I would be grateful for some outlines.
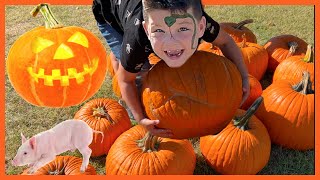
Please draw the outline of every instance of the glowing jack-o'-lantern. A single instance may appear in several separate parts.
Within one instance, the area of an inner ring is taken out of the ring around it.
[[[106,52],[104,47],[98,38],[90,32],[82,28],[74,26],[64,27],[58,23],[51,13],[47,4],[41,4],[33,11],[36,15],[39,9],[41,13],[46,13],[46,25],[50,25],[50,27],[38,27],[24,34],[13,44],[8,55],[7,62],[7,70],[10,81],[17,93],[28,102],[34,105],[52,107],[65,107],[75,105],[81,103],[89,98],[98,91],[103,82],[106,72]]]

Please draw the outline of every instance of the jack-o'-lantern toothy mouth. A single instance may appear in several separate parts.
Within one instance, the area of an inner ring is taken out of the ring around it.
[[[88,67],[90,66],[88,64],[84,64],[83,67],[84,70],[81,72],[77,72],[77,68],[68,68],[67,71],[67,75],[61,75],[61,73],[60,69],[53,69],[51,73],[51,75],[45,75],[45,71],[43,68],[39,68],[38,73],[36,73],[34,69],[32,67],[28,67],[27,70],[29,74],[36,83],[38,83],[40,79],[44,79],[44,85],[49,86],[53,86],[53,80],[59,80],[62,87],[63,86],[69,86],[69,80],[71,79],[75,79],[78,85],[84,82],[84,76],[88,74],[91,76],[96,70],[98,66],[99,60],[99,58],[94,58],[92,61],[92,66]]]

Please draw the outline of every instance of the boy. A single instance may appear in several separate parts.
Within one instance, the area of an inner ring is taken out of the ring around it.
[[[200,0],[94,0],[93,5],[93,12],[97,21],[100,31],[107,41],[110,48],[114,55],[113,66],[118,75],[118,81],[122,96],[127,105],[130,109],[136,121],[143,126],[154,135],[162,137],[172,137],[172,131],[168,129],[160,129],[155,127],[159,122],[159,120],[149,120],[144,114],[135,83],[136,75],[141,69],[143,65],[148,59],[148,55],[153,51],[170,67],[174,68],[182,66],[196,50],[199,42],[200,38],[217,46],[222,50],[223,54],[235,64],[241,73],[243,84],[243,97],[242,104],[249,94],[249,89],[248,74],[239,49],[236,45],[232,38],[219,28],[219,24],[212,19],[203,11]],[[121,60],[119,64],[117,60]]]

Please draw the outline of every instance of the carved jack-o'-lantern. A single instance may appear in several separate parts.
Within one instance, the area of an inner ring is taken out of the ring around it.
[[[81,103],[89,98],[98,91],[103,82],[106,72],[106,52],[104,47],[98,38],[90,32],[82,28],[74,26],[64,27],[55,20],[46,4],[41,4],[34,11],[35,15],[41,8],[41,12],[46,18],[46,25],[50,25],[50,27],[38,27],[24,34],[13,44],[8,55],[7,62],[7,70],[10,81],[18,94],[31,104],[39,106],[56,107],[65,107],[75,105]]]

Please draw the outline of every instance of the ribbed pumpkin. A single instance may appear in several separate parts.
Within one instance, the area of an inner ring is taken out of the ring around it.
[[[113,93],[119,98],[121,98],[121,93],[120,88],[118,82],[118,76],[119,75],[115,74],[112,79],[112,83]]]
[[[257,43],[257,40],[255,34],[248,28],[243,25],[245,25],[250,23],[254,23],[252,19],[248,19],[238,23],[228,22],[224,22],[220,23],[220,27],[230,35],[234,40],[234,41],[238,43],[243,41],[243,39],[242,35],[245,34],[246,34],[246,41],[248,42]]]
[[[203,51],[198,51],[190,57],[185,64],[178,68],[170,68],[162,61],[158,63],[152,68],[144,79],[142,91],[142,100],[147,116],[151,119],[157,119],[161,121],[157,127],[171,129],[174,135],[172,138],[182,139],[218,133],[229,123],[240,104],[242,97],[242,81],[240,73],[234,64],[227,58]]]
[[[69,156],[57,156],[55,160],[52,161],[36,171],[35,173],[31,174],[32,175],[96,175],[96,173],[95,168],[91,165],[89,163],[88,167],[84,173],[80,173],[80,168],[82,163],[82,159],[77,157]],[[22,175],[31,175],[28,173],[29,169],[27,169],[23,171]]]
[[[214,53],[215,54],[222,56],[224,56],[221,50],[216,46],[215,46],[211,43],[209,43],[204,41],[200,43],[197,50],[199,50],[200,52],[200,50]]]
[[[246,37],[248,36],[245,34],[243,34],[243,40],[242,42],[237,44],[240,49],[242,53],[243,59],[245,63],[249,73],[250,74],[259,80],[261,80],[267,69],[268,63],[268,54],[266,50],[261,46],[259,44],[247,42]]]
[[[137,125],[120,135],[111,148],[106,159],[106,174],[109,175],[192,175],[195,167],[196,157],[192,145],[188,140],[177,140],[166,138],[159,138],[155,136],[151,136],[141,125]]]
[[[9,79],[16,92],[24,99],[28,102],[36,106],[57,107],[66,107],[76,105],[81,103],[88,99],[98,91],[103,82],[106,72],[106,52],[104,47],[98,38],[89,31],[79,27],[73,26],[64,27],[55,20],[48,7],[47,4],[42,4],[37,7],[33,13],[34,17],[40,10],[46,18],[46,23],[51,27],[37,27],[27,32],[17,39],[11,48],[9,52],[6,64]]]
[[[248,98],[246,100],[242,105],[240,108],[244,110],[247,110],[258,97],[261,96],[262,92],[262,87],[259,81],[253,76],[249,74],[250,93]]]
[[[315,125],[314,98],[314,93],[311,87],[311,83],[309,79],[310,75],[306,72],[303,76],[303,79],[300,83],[296,84],[287,80],[279,80],[271,84],[268,88],[263,91],[262,95],[264,98],[264,103],[259,108],[256,115],[264,124],[268,130],[272,142],[287,148],[299,150],[305,150],[314,149],[314,141],[315,135],[314,131]]]
[[[300,82],[302,77],[303,72],[306,71],[310,73],[310,79],[312,83],[313,88],[314,90],[314,59],[312,47],[311,45],[308,45],[308,49],[305,56],[292,56],[288,58],[279,64],[274,73],[273,78],[273,82],[276,82],[277,80],[284,79],[291,80],[296,83]]]
[[[98,99],[94,99],[88,102],[82,106],[80,110],[76,113],[74,119],[81,120],[85,122],[93,129],[104,133],[104,138],[102,144],[101,142],[102,138],[101,134],[94,133],[93,141],[89,147],[93,150],[91,156],[98,156],[107,154],[111,146],[114,142],[118,136],[127,130],[131,127],[131,123],[127,112],[119,103],[114,100],[105,98],[100,98]]]
[[[264,167],[265,167],[269,160],[271,148],[271,141],[267,130],[261,121],[253,115],[262,100],[261,96],[249,109],[246,113],[244,110],[238,109],[236,116],[230,124],[218,134],[206,136],[200,138],[200,149],[208,164],[217,172],[221,174],[227,174],[231,175],[240,174],[256,174]]]
[[[267,42],[264,46],[268,53],[269,58],[268,65],[268,70],[272,72],[274,72],[277,66],[284,60],[291,56],[296,55],[304,55],[307,49],[307,43],[303,40],[293,35],[281,35],[272,38],[269,40]]]
[[[107,56],[106,60],[107,62],[107,74],[112,77],[116,74],[115,73],[112,65],[111,59],[112,55],[114,58],[114,54],[112,52],[108,55]]]

